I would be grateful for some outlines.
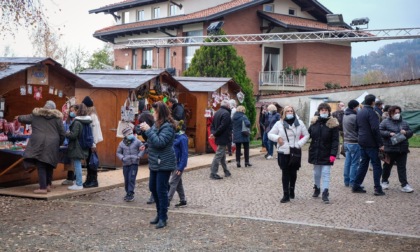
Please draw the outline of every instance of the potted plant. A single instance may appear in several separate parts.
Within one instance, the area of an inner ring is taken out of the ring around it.
[[[301,71],[301,69],[297,68],[298,69],[294,69],[293,72],[294,75],[299,75]]]
[[[290,75],[291,74],[293,70],[291,66],[289,66],[285,68],[284,71],[286,75]]]
[[[303,76],[306,76],[307,72],[307,68],[306,67],[302,67],[300,70],[300,74]]]

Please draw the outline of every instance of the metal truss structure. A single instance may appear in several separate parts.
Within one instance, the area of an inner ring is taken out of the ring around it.
[[[149,38],[129,39],[127,43],[114,45],[114,48],[118,49],[125,48],[167,47],[192,46],[209,46],[232,45],[262,44],[279,43],[300,43],[323,42],[360,42],[384,40],[405,39],[411,39],[420,38],[420,28],[400,28],[396,29],[361,30],[330,30],[311,32],[298,32],[278,33],[256,34],[226,35],[195,36],[189,37],[175,37]]]

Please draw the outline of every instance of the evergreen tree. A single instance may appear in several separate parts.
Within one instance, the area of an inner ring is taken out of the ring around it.
[[[189,68],[184,72],[184,76],[201,77],[224,77],[233,78],[234,81],[240,85],[242,93],[244,93],[245,98],[242,104],[246,109],[246,114],[250,121],[253,127],[256,119],[256,110],[255,99],[253,95],[253,85],[251,81],[247,76],[245,67],[245,63],[242,57],[238,55],[236,49],[232,46],[228,46],[201,46],[195,53]],[[217,35],[225,35],[224,31],[220,31]],[[256,132],[255,127],[252,131],[252,136],[254,136]],[[210,38],[207,42],[211,42]]]

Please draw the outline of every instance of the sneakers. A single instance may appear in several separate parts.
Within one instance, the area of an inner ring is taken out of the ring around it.
[[[374,191],[374,195],[377,196],[384,196],[385,194],[382,189],[383,188],[375,188]]]
[[[73,181],[71,180],[65,179],[67,180],[65,180],[60,184],[63,185],[73,185]]]
[[[389,182],[385,181],[381,183],[381,185],[382,189],[387,190],[389,187]]]
[[[403,192],[410,193],[414,191],[410,185],[408,184],[405,185],[405,186],[401,188],[402,193]]]
[[[352,192],[355,193],[366,193],[366,189],[365,191],[364,188],[360,186],[353,186],[352,188]]]
[[[130,202],[134,201],[134,194],[127,194],[124,199],[126,202]]]
[[[328,189],[324,189],[323,193],[322,194],[322,199],[325,204],[329,204],[329,200],[328,198],[329,194]]]
[[[274,158],[270,155],[269,155],[265,158],[268,160],[272,159]]]
[[[182,202],[182,200],[177,204],[176,203],[175,207],[179,207],[186,206],[187,205],[187,201],[183,200]]]
[[[69,190],[82,190],[83,188],[83,186],[79,186],[76,184],[73,185],[68,187]]]
[[[315,184],[313,188],[314,189],[314,193],[313,193],[312,197],[318,197],[320,193],[320,188],[318,188]]]
[[[210,174],[210,179],[217,180],[223,179],[223,177],[222,177],[217,174]]]

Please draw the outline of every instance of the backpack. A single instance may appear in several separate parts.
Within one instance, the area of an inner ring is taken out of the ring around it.
[[[83,124],[82,122],[82,131],[80,135],[79,133],[79,143],[82,149],[88,149],[92,147],[94,142],[94,140],[91,126],[89,125],[91,124]]]

